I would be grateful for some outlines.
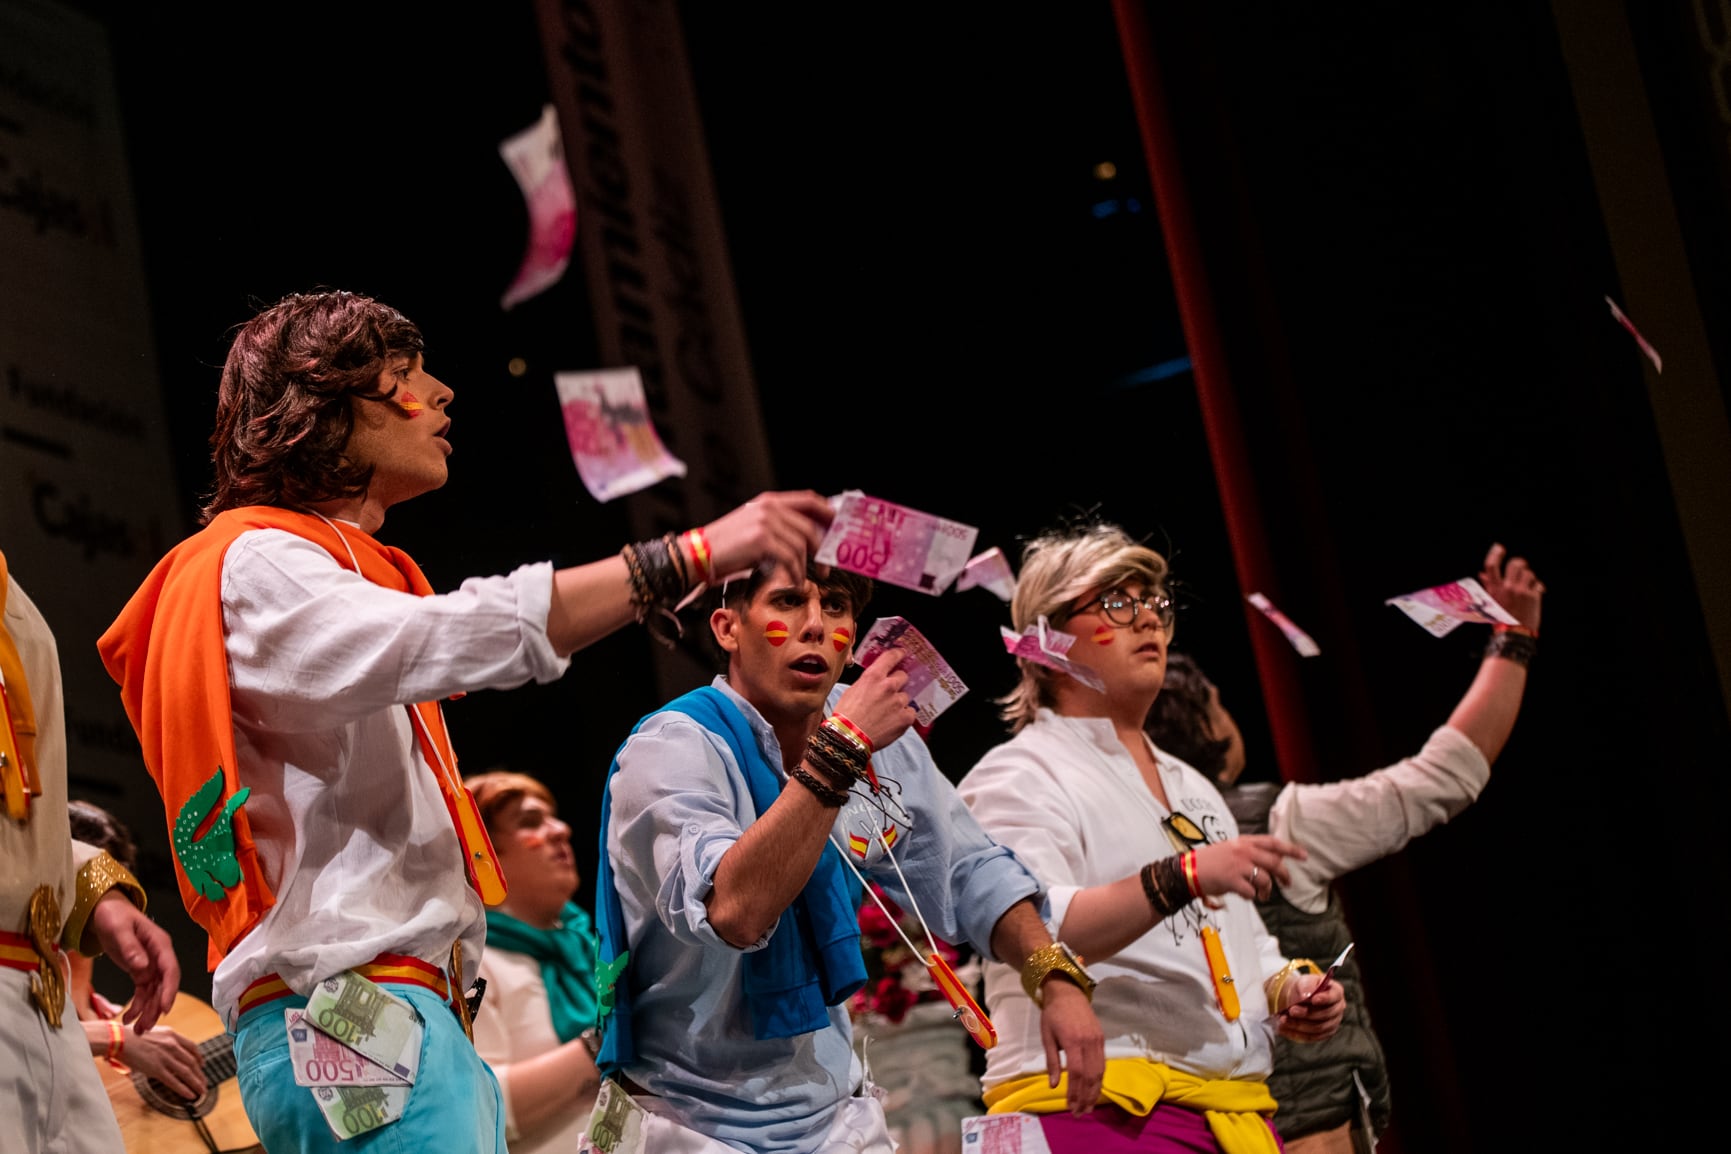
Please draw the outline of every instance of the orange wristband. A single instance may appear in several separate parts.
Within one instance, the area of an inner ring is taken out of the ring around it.
[[[1512,625],[1497,621],[1493,626],[1494,633],[1506,633],[1511,632],[1538,639],[1538,631],[1522,625]]]
[[[128,1068],[120,1061],[124,1048],[124,1028],[120,1022],[110,1019],[105,1022],[108,1029],[110,1037],[108,1048],[105,1057],[109,1064],[118,1070],[124,1071]]]
[[[706,585],[711,582],[711,554],[704,531],[700,529],[693,529],[684,534],[682,539],[688,547],[698,579],[698,583]]]

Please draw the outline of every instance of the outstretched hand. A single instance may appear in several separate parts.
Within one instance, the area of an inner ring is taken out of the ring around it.
[[[150,1031],[160,1016],[171,1008],[177,994],[180,974],[170,935],[147,917],[120,890],[110,890],[97,903],[90,915],[85,934],[94,935],[101,948],[131,979],[135,992],[122,1018],[141,1036]]]
[[[1540,609],[1545,587],[1522,557],[1507,558],[1505,546],[1497,542],[1490,547],[1479,575],[1479,582],[1496,602],[1536,635],[1539,629]]]
[[[1254,900],[1267,900],[1275,885],[1291,885],[1291,878],[1284,859],[1306,860],[1308,853],[1302,846],[1272,835],[1252,833],[1197,848],[1195,861],[1197,882],[1205,900],[1230,892]]]
[[[705,526],[703,533],[710,551],[709,568],[714,584],[730,574],[755,568],[761,564],[781,564],[796,576],[805,572],[807,559],[815,554],[834,515],[827,500],[813,490],[765,492]]]

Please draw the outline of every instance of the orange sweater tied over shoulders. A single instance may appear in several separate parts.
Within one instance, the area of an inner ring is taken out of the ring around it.
[[[268,506],[249,506],[222,511],[204,529],[177,545],[157,564],[97,644],[109,675],[120,685],[123,703],[141,745],[146,766],[163,798],[182,900],[189,914],[210,936],[208,964],[212,970],[276,901],[262,873],[244,804],[248,791],[237,766],[221,596],[223,561],[230,543],[249,530],[278,528],[320,545],[342,566],[383,587],[424,596],[433,592],[416,563],[405,552],[382,544],[355,526],[339,526],[315,514]],[[437,779],[462,845],[469,879],[489,906],[504,900],[504,885],[490,841],[460,778],[437,702],[407,703],[423,753]]]

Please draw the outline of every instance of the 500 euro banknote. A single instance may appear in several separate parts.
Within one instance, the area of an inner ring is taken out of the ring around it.
[[[977,528],[850,490],[834,499],[835,516],[818,549],[815,560],[902,587],[936,595],[942,593],[964,569],[978,534]]]
[[[929,726],[935,718],[967,692],[967,687],[925,637],[902,616],[886,616],[878,619],[859,644],[855,659],[861,667],[868,667],[883,653],[890,649],[901,649],[905,655],[898,668],[907,672],[908,678],[905,689],[916,710],[916,722],[921,726]]]

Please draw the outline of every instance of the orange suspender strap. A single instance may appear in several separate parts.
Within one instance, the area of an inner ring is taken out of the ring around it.
[[[454,759],[440,709],[436,702],[421,702],[407,707],[424,756],[438,783],[463,851],[466,872],[470,883],[488,907],[500,906],[507,894],[507,885],[493,846],[472,795],[456,776]]]
[[[456,760],[437,701],[406,704],[424,756],[437,782],[460,843],[469,882],[488,907],[500,905],[507,895],[504,874],[473,799],[457,775]],[[321,515],[313,514],[328,529],[342,549],[340,553],[309,527],[293,529],[309,539],[322,544],[342,566],[345,557],[358,575],[376,584],[421,596],[432,596],[432,589],[418,565],[405,551],[384,545],[357,527],[346,530]],[[358,537],[362,547],[358,554],[350,536]]]

